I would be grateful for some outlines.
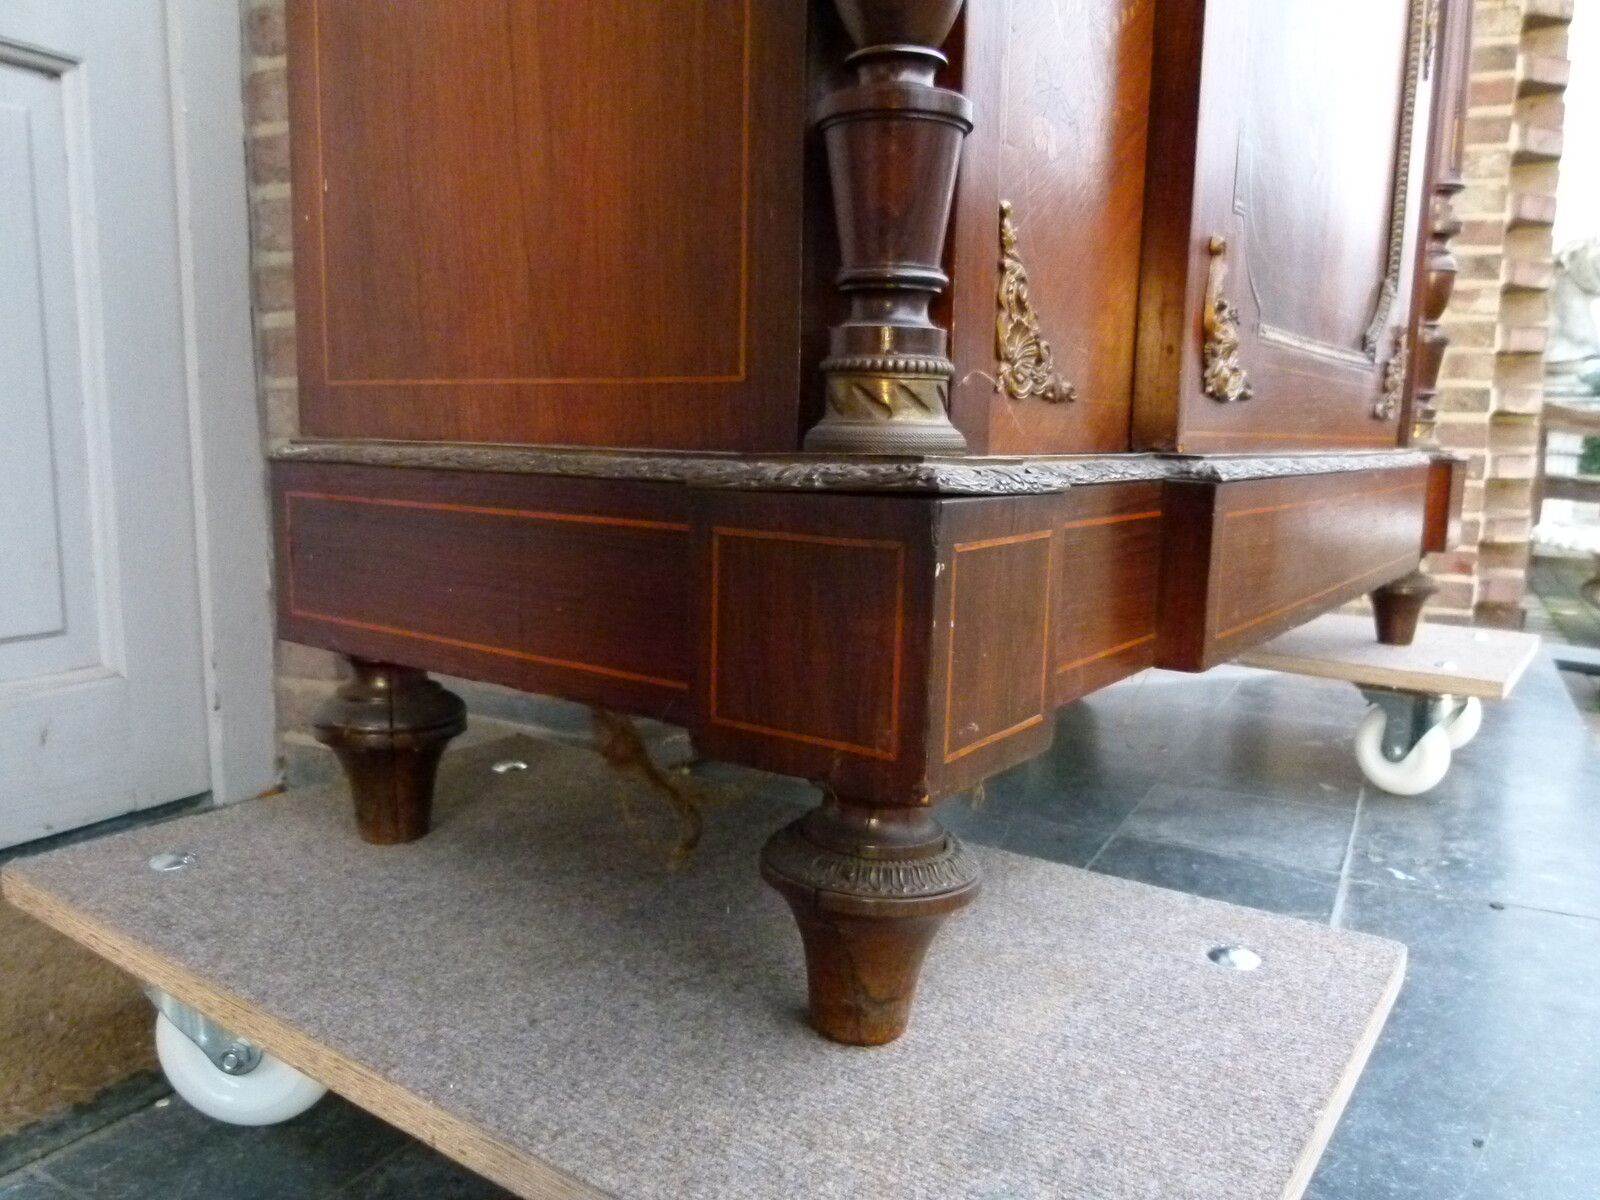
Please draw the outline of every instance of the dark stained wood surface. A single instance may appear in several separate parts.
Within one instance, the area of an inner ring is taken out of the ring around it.
[[[689,687],[687,496],[681,487],[518,476],[279,463],[273,471],[278,517],[279,620],[281,636],[361,657],[386,660],[653,715],[685,716],[682,703]]]
[[[935,502],[921,499],[765,493],[703,492],[695,496],[695,643],[698,647],[693,704],[696,743],[703,753],[828,783],[843,795],[907,804],[926,794],[925,751],[929,737],[928,692],[931,610],[935,574],[933,532]]]
[[[952,318],[957,355],[956,418],[971,442],[990,453],[1105,451],[1128,446],[1155,0],[1097,0],[1069,5],[1020,0],[1012,4],[970,5],[966,18],[966,84],[985,115],[967,142],[952,263],[958,299]],[[1061,374],[1077,388],[1077,400],[1062,404],[1013,399],[994,389],[995,298],[998,285],[998,202],[1012,202],[1033,301]]]
[[[1054,706],[1051,641],[1056,579],[1056,518],[1061,496],[1007,499],[955,499],[939,504],[937,584],[933,625],[934,653],[929,689],[933,710],[933,733],[929,755],[931,791],[940,796],[972,786],[996,771],[1032,756],[1049,746]]]
[[[1053,664],[1055,703],[1065,704],[1151,665],[1155,658],[1163,500],[1163,484],[1135,483],[1079,488],[1065,494],[1058,505]]]
[[[1396,331],[1405,329],[1418,224],[1427,207],[1421,182],[1427,136],[1427,83],[1421,84],[1411,152],[1397,168],[1411,180],[1396,296],[1373,351],[1363,345],[1387,268],[1408,30],[1408,5],[1368,0],[1356,5],[1206,5],[1196,0],[1165,0],[1157,16],[1134,430],[1134,446],[1208,452],[1327,447],[1379,447],[1397,442],[1398,418],[1373,418]],[[1240,362],[1250,376],[1254,399],[1221,404],[1200,390],[1201,316],[1214,236],[1226,242],[1224,295],[1239,310]],[[1359,82],[1345,68],[1352,60],[1363,63]]]
[[[1243,482],[1229,485],[1168,483],[1162,570],[1160,637],[1157,665],[1182,670],[1204,670],[1343,602],[1408,573],[1420,558],[1429,468],[1351,473]]]
[[[1423,549],[1427,553],[1443,552],[1454,548],[1459,540],[1461,514],[1467,470],[1466,461],[1441,455],[1429,467],[1425,509]]]
[[[461,5],[417,0],[291,0],[289,12],[301,419],[307,435],[741,449],[794,449],[798,439],[800,208],[805,118],[805,7],[801,0],[584,0],[493,0]]]

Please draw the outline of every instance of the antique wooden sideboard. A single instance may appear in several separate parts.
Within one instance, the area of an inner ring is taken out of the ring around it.
[[[944,917],[974,898],[979,872],[930,806],[1049,746],[1055,708],[1151,665],[1201,671],[1363,592],[1373,594],[1383,637],[1404,642],[1429,587],[1418,560],[1449,543],[1462,467],[1420,443],[1442,351],[1468,12],[1453,0],[899,0],[289,0],[300,436],[273,448],[282,636],[349,655],[355,675],[317,720],[350,775],[363,836],[382,843],[423,836],[438,755],[463,725],[462,703],[423,673],[436,670],[687,724],[704,754],[816,780],[825,802],[768,843],[760,865],[800,923],[816,1028],[846,1043],[884,1043],[903,1029],[923,953]]]

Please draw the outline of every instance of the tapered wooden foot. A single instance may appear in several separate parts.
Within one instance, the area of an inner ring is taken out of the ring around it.
[[[1413,642],[1421,612],[1427,600],[1438,590],[1438,586],[1430,576],[1418,569],[1400,579],[1385,585],[1369,594],[1373,605],[1378,642],[1388,645],[1406,646]]]
[[[831,799],[821,807],[772,836],[761,854],[762,875],[788,902],[799,926],[806,956],[810,1022],[822,1035],[846,1044],[870,1046],[892,1042],[905,1030],[925,952],[947,915],[971,902],[980,887],[977,863],[955,837],[943,830],[925,809],[880,808]]]
[[[435,775],[445,745],[465,729],[465,706],[461,700],[416,668],[352,658],[353,676],[314,714],[314,735],[333,750],[342,765],[351,789],[360,837],[371,844],[394,844],[417,840],[429,831]]]

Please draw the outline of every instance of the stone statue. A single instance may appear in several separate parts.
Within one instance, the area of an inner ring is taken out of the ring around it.
[[[1546,396],[1552,399],[1600,396],[1600,333],[1596,324],[1593,301],[1600,296],[1600,236],[1568,244],[1556,256],[1556,277],[1550,293],[1552,323],[1550,340],[1546,352]]]

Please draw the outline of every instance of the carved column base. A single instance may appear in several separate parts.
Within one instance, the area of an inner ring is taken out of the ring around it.
[[[1438,589],[1437,583],[1419,568],[1400,579],[1374,590],[1369,596],[1373,605],[1378,642],[1388,645],[1407,646],[1413,643],[1421,612],[1426,602]]]
[[[947,406],[952,363],[936,356],[896,358],[830,358],[821,364],[827,380],[826,412],[822,420],[807,433],[804,448],[810,452],[898,455],[966,453],[966,439],[948,419]]]
[[[352,791],[359,835],[370,844],[394,844],[414,841],[429,832],[435,775],[446,744],[465,729],[465,706],[459,698],[415,668],[351,658],[354,675],[313,716],[313,730],[317,739],[332,749],[340,761]]]
[[[832,799],[771,837],[761,854],[762,876],[786,898],[800,929],[807,966],[810,1022],[825,1037],[845,1044],[871,1046],[892,1042],[905,1030],[925,953],[946,916],[970,903],[980,887],[978,865],[960,842],[942,829],[925,809],[884,809]]]

